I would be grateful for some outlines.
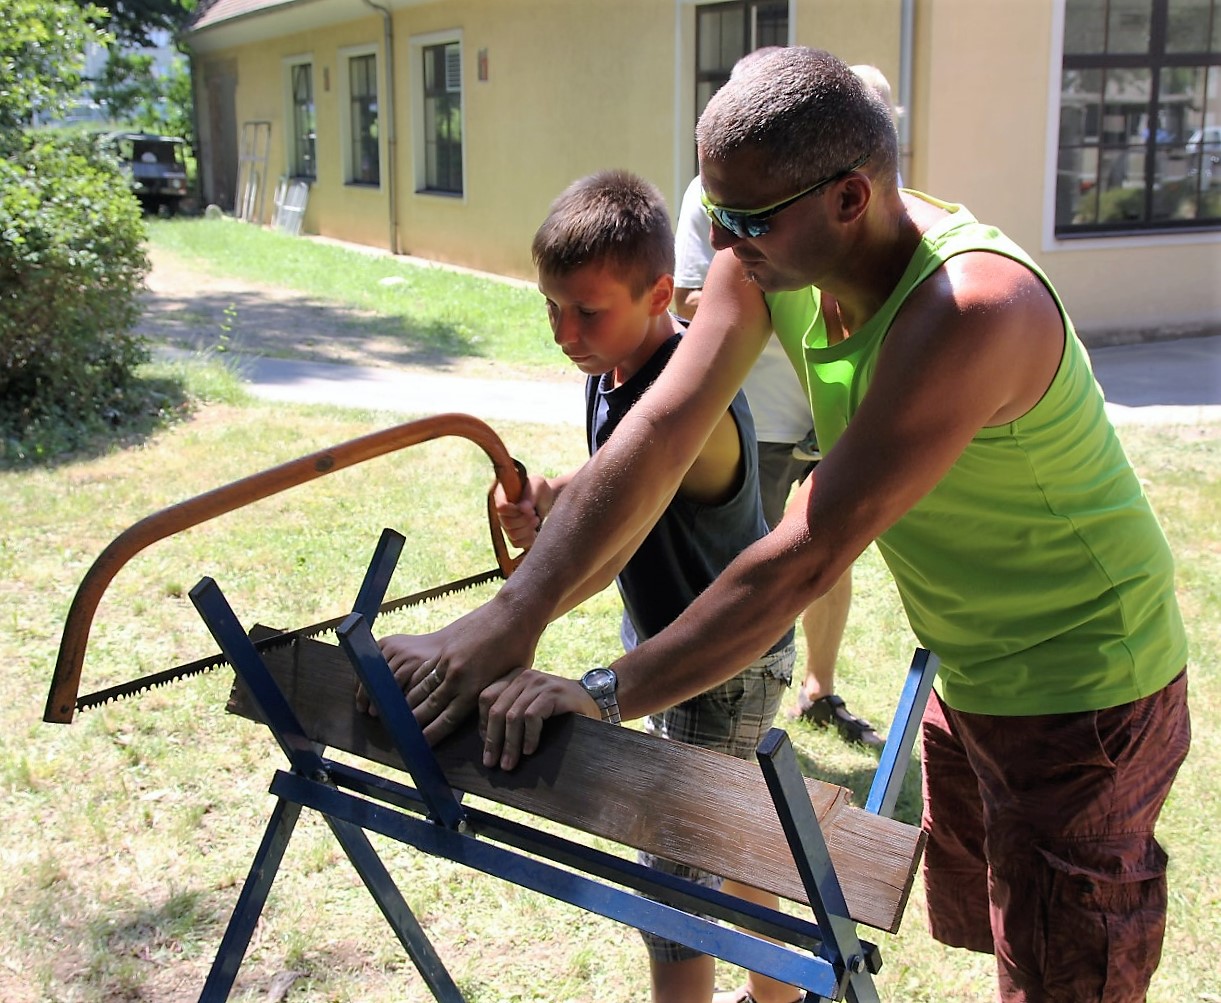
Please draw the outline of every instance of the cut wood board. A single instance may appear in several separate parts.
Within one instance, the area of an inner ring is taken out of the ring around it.
[[[578,716],[567,715],[547,723],[540,750],[511,772],[485,768],[481,761],[482,745],[474,719],[434,750],[451,786],[612,841],[716,873],[798,902],[809,904],[760,768],[752,763]],[[805,782],[853,920],[876,928],[897,933],[925,838],[921,829],[850,806],[848,789],[809,778]],[[406,769],[380,721],[357,711],[354,701],[357,676],[339,647],[309,639],[264,652],[263,658],[311,740],[396,769]],[[243,683],[237,679],[227,709],[252,720],[262,720]]]

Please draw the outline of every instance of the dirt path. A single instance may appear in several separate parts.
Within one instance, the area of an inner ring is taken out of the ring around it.
[[[213,349],[278,358],[402,368],[472,377],[545,378],[556,375],[485,359],[455,357],[427,349],[414,348],[386,334],[387,320],[375,313],[338,305],[292,290],[209,273],[169,251],[149,247],[148,252],[152,266],[144,296],[145,312],[136,329],[154,342],[197,351]]]

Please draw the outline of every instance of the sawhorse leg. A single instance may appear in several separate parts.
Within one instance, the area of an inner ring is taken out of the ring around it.
[[[364,831],[359,826],[327,816],[327,822],[369,891],[438,1003],[464,1003],[464,998],[434,948]]]
[[[819,954],[833,967],[839,978],[842,998],[854,1003],[878,1003],[878,998],[855,925],[852,920],[821,829],[809,799],[793,748],[785,731],[773,727],[760,745],[757,756],[800,877],[823,937]],[[821,999],[808,993],[806,999]]]
[[[293,831],[302,806],[279,797],[268,822],[263,839],[255,856],[200,996],[200,1003],[222,1003],[227,1000]]]
[[[200,1003],[223,1003],[229,996],[301,810],[301,805],[281,797],[277,802],[200,996]],[[329,826],[434,996],[439,1003],[463,1003],[463,997],[363,831],[356,825],[327,817]]]
[[[878,998],[855,927],[852,922],[820,828],[805,794],[802,777],[786,732],[773,728],[758,749],[758,758],[819,927],[824,933],[822,955],[841,974],[843,997],[853,1003],[876,1003]],[[916,649],[865,808],[890,818],[897,800],[938,665],[937,657],[925,649]]]
[[[191,591],[191,599],[231,664],[250,690],[270,728],[298,774],[324,783],[328,780],[320,747],[304,738],[304,730],[215,582],[206,577]],[[300,813],[300,804],[279,798],[200,997],[201,1003],[217,1003],[227,1000]],[[367,837],[358,826],[327,816],[328,825],[439,1003],[462,1003],[463,997]],[[381,601],[401,545],[401,538],[387,530],[382,536],[356,603],[358,609],[371,610]]]
[[[865,806],[867,810],[891,818],[909,764],[915,740],[939,665],[936,655],[923,648],[916,648],[900,697]]]

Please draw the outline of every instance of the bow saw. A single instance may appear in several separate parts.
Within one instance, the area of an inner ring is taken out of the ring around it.
[[[84,658],[94,614],[110,581],[131,558],[154,542],[298,485],[394,451],[445,436],[464,437],[480,447],[493,464],[495,477],[512,501],[521,497],[526,470],[509,455],[502,441],[487,424],[469,415],[452,413],[409,422],[348,441],[262,471],[158,511],[129,527],[105,548],[86,573],[69,607],[43,719],[51,723],[71,723],[74,713],[228,664],[220,652],[79,697]],[[497,566],[487,571],[380,603],[378,614],[411,606],[509,576],[520,558],[511,558],[494,509],[494,481],[486,496],[489,528]],[[333,630],[350,614],[346,613],[296,629],[276,632],[255,642],[261,651]]]

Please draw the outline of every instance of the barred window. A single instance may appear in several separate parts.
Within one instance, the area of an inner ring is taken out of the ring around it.
[[[1221,227],[1221,7],[1216,0],[1066,0],[1060,112],[1055,227],[1058,237]]]
[[[315,154],[316,124],[313,88],[312,64],[307,62],[292,65],[290,69],[291,80],[292,122],[291,172],[295,177],[315,179],[317,175]]]
[[[443,43],[422,48],[424,111],[424,190],[462,195],[463,191],[462,107],[461,46],[459,42]]]
[[[378,99],[376,61],[374,53],[349,58],[349,119],[350,147],[347,182],[355,184],[379,185],[380,181]]]
[[[726,82],[735,63],[747,53],[766,46],[788,44],[788,0],[731,0],[703,5],[696,8],[696,60],[695,115],[697,120],[713,95]]]

